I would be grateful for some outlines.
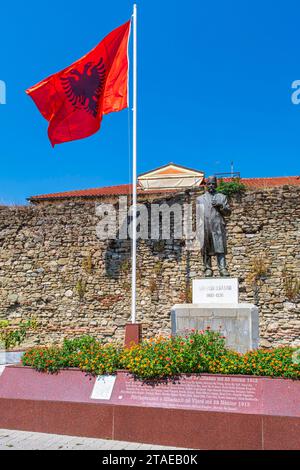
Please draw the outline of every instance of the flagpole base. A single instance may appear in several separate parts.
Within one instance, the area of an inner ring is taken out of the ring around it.
[[[125,329],[125,347],[128,348],[135,344],[139,344],[142,340],[142,324],[138,323],[127,323]]]

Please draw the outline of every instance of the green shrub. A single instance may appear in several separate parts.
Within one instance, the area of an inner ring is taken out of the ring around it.
[[[46,371],[50,373],[54,373],[61,369],[68,367],[77,367],[78,363],[72,360],[72,354],[64,354],[60,348],[54,346],[52,347],[39,347],[33,348],[27,351],[22,357],[22,362],[24,366],[28,366],[32,367],[38,371]]]
[[[118,346],[111,344],[104,345],[94,338],[87,336],[71,339],[72,340],[65,339],[62,346],[44,347],[33,348],[26,351],[22,358],[23,365],[30,366],[40,371],[46,371],[51,373],[56,372],[60,369],[70,367],[75,367],[79,368],[83,371],[96,375],[109,374],[113,373],[119,368],[119,350]]]
[[[295,379],[300,379],[300,361],[292,360],[297,350],[290,347],[270,349],[260,349],[241,354],[226,348],[225,343],[225,338],[218,332],[208,329],[201,331],[193,331],[188,336],[167,338],[161,337],[155,338],[127,348],[112,343],[104,344],[93,338],[87,336],[70,340],[65,340],[61,347],[39,348],[33,348],[25,353],[22,359],[24,365],[30,366],[40,371],[55,372],[62,368],[71,367],[77,367],[87,373],[95,375],[112,374],[119,369],[124,369],[143,380],[150,380],[176,376],[185,373],[237,374],[276,377],[283,377]]]
[[[225,182],[225,181],[221,179],[218,184],[217,191],[222,193],[230,197],[231,196],[235,194],[241,194],[246,191],[246,186],[242,183],[241,183],[239,178],[234,178],[230,181]]]
[[[260,349],[248,352],[243,356],[242,360],[241,373],[249,375],[255,374],[253,375],[291,378],[296,379],[300,379],[300,365],[293,362],[293,355],[297,350],[294,348],[286,347],[269,350]]]
[[[79,364],[78,366],[81,370],[94,375],[111,374],[115,373],[120,367],[120,351],[119,347],[113,344],[109,344],[101,345],[100,343],[93,345],[92,344],[91,348],[80,352],[78,356],[78,360]]]
[[[75,353],[82,351],[87,350],[93,345],[98,344],[96,339],[93,337],[86,335],[87,336],[83,336],[71,339],[64,339],[63,345],[62,348],[64,352]]]
[[[29,330],[36,330],[38,326],[37,322],[35,318],[32,318],[26,321],[21,321],[17,326],[8,321],[4,320],[0,322],[0,342],[3,343],[6,350],[13,348],[20,345],[25,340]]]
[[[177,375],[183,373],[209,372],[209,358],[213,356],[218,357],[226,351],[224,338],[217,332],[208,329],[202,332],[200,331],[194,331],[189,335],[185,337],[179,337],[167,338],[161,337],[136,345],[129,349],[123,349],[120,360],[122,368],[126,369],[137,376],[145,379],[160,378]]]

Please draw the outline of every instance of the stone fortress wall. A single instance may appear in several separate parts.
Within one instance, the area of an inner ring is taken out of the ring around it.
[[[37,317],[39,324],[39,340],[32,334],[26,345],[60,342],[63,337],[84,334],[92,334],[107,340],[112,338],[123,339],[125,325],[130,317],[130,241],[100,241],[96,235],[96,226],[99,221],[95,209],[95,201],[72,200],[31,206],[0,206],[0,319],[24,319],[32,315]],[[227,258],[231,276],[240,278],[240,301],[254,303],[260,307],[261,346],[300,345],[300,300],[293,290],[300,273],[300,187],[284,186],[279,188],[248,191],[242,196],[234,196],[231,202],[232,215],[227,224],[229,252]],[[200,252],[186,250],[183,240],[153,241],[140,241],[138,246],[137,305],[137,320],[144,324],[144,335],[149,337],[158,334],[169,335],[171,331],[170,312],[173,304],[191,301],[191,279],[202,276],[202,265]],[[196,196],[183,194],[172,197],[168,196],[167,204],[176,201],[181,204]]]

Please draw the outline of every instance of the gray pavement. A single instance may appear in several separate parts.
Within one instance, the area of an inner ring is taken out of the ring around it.
[[[147,444],[136,443],[80,437],[57,435],[53,434],[39,433],[12,430],[0,429],[0,450],[104,450],[154,450],[177,449],[174,447],[169,447]]]

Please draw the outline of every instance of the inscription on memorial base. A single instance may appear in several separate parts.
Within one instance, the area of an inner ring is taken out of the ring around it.
[[[210,279],[194,279],[192,293],[193,291],[193,304],[213,303],[218,304],[222,304],[226,303],[237,304],[238,302],[238,278],[212,278]]]
[[[259,412],[261,407],[261,394],[262,390],[258,379],[247,377],[193,376],[185,376],[174,382],[162,383],[155,386],[149,386],[135,380],[129,376],[120,375],[118,385],[118,394],[114,396],[120,404],[146,406],[201,410],[253,413]]]
[[[169,380],[165,382],[155,382],[148,384],[134,378],[126,372],[118,372],[111,399],[111,403],[119,405],[179,409],[247,414],[268,414],[282,416],[300,416],[300,382],[290,380],[245,376],[202,374],[183,375],[177,380]]]

